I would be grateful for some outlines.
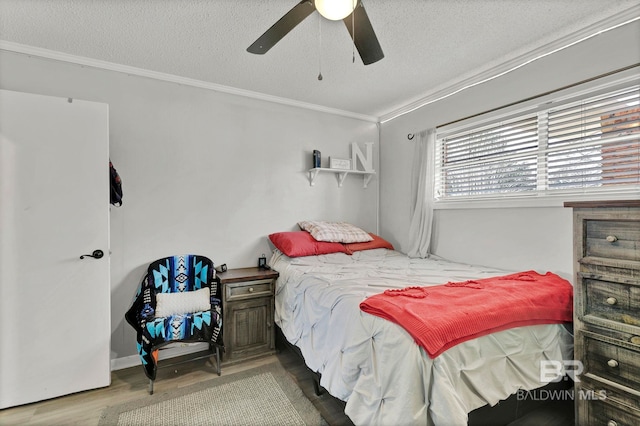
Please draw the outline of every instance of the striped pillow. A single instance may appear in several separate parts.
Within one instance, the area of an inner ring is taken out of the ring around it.
[[[298,224],[301,229],[310,233],[316,241],[347,243],[368,242],[374,239],[365,231],[351,224],[342,222],[308,221],[301,221]]]

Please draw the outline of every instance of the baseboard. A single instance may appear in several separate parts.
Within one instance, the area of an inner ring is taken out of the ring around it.
[[[168,359],[203,351],[208,349],[209,343],[199,342],[197,343],[175,343],[162,348],[159,354],[159,360]],[[117,358],[111,360],[111,371],[119,370],[141,365],[140,357],[137,354],[125,357]]]

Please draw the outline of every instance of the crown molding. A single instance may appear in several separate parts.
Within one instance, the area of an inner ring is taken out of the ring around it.
[[[378,123],[379,118],[375,116],[370,116],[299,101],[213,83],[145,69],[80,56],[8,41],[0,40],[0,51],[6,51],[45,59],[74,64],[80,66],[112,71],[142,77],[229,94],[262,101],[320,112],[374,123]]]
[[[383,124],[431,104],[459,93],[465,90],[492,80],[516,70],[538,60],[580,43],[598,35],[634,22],[640,20],[640,4],[619,13],[581,30],[577,31],[531,51],[504,62],[487,70],[468,77],[447,82],[444,86],[427,93],[399,108],[381,114],[379,123]]]
[[[519,69],[530,63],[575,45],[603,33],[631,23],[640,20],[640,4],[588,27],[573,33],[477,74],[448,82],[444,85],[422,95],[401,107],[389,111],[379,116],[372,116],[346,111],[242,89],[179,76],[65,53],[23,44],[0,40],[0,51],[7,51],[52,60],[117,72],[219,92],[277,104],[300,108],[373,123],[383,124],[431,104]]]

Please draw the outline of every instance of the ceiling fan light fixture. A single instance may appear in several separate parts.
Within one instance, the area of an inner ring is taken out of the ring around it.
[[[316,11],[320,13],[323,18],[342,20],[361,58],[364,65],[372,64],[384,58],[384,54],[361,0],[300,0],[300,2],[291,9],[276,22],[247,48],[248,53],[264,55],[269,50],[299,24]],[[326,10],[327,5],[337,1],[345,8],[340,14],[334,15]],[[318,18],[319,26],[323,20]]]
[[[315,7],[322,16],[330,20],[342,20],[351,14],[354,10],[358,0],[314,0]]]

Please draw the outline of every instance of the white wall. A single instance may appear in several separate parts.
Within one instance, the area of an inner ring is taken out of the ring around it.
[[[433,251],[446,258],[475,264],[486,265],[517,271],[534,269],[542,272],[551,271],[571,280],[573,275],[572,226],[572,210],[560,207],[545,208],[465,209],[439,210],[435,213],[435,227]]]
[[[262,253],[270,254],[267,235],[272,232],[294,230],[298,221],[308,219],[346,220],[375,233],[377,224],[378,177],[374,178],[364,190],[361,177],[348,176],[340,189],[333,175],[321,174],[311,188],[306,172],[311,166],[311,151],[318,148],[325,157],[349,158],[351,142],[374,142],[374,164],[378,164],[378,128],[374,123],[145,78],[13,53],[0,52],[0,88],[109,103],[110,125],[110,157],[123,180],[124,202],[121,208],[111,207],[111,261],[112,359],[135,355],[135,335],[123,316],[130,304],[136,287],[148,264],[158,258],[179,253],[198,253],[208,256],[217,264],[225,263],[231,268],[254,266]]]
[[[411,168],[414,145],[407,138],[407,134],[430,128],[550,91],[627,66],[640,63],[640,23],[636,21],[583,42],[534,62],[492,81],[471,88],[382,124],[381,129],[380,233],[391,240],[399,250],[407,251],[409,236]],[[540,208],[437,210],[435,216],[435,227],[432,241],[435,253],[450,259],[516,270],[533,269],[558,273],[566,278],[572,278],[572,246],[571,211],[560,206]]]
[[[399,250],[407,251],[410,197],[409,193],[413,146],[406,135],[592,77],[640,61],[640,49],[633,49],[640,39],[640,22],[609,32],[535,62],[494,81],[467,90],[381,125],[380,143],[376,125],[372,123],[114,72],[0,51],[0,88],[103,102],[110,105],[110,156],[124,180],[124,206],[111,209],[112,359],[135,355],[134,332],[122,319],[146,265],[154,259],[176,253],[193,252],[208,255],[216,264],[225,263],[231,268],[255,265],[259,255],[270,251],[266,236],[272,232],[295,229],[296,222],[302,219],[347,220],[388,238]],[[571,277],[571,212],[561,207],[539,208],[437,210],[433,244],[436,253],[452,259],[512,269],[550,270]],[[320,175],[314,187],[309,186],[306,173],[313,149],[319,149],[324,156],[348,157],[350,142],[373,142],[377,175],[365,190],[359,177],[348,177],[341,189],[332,175]]]

